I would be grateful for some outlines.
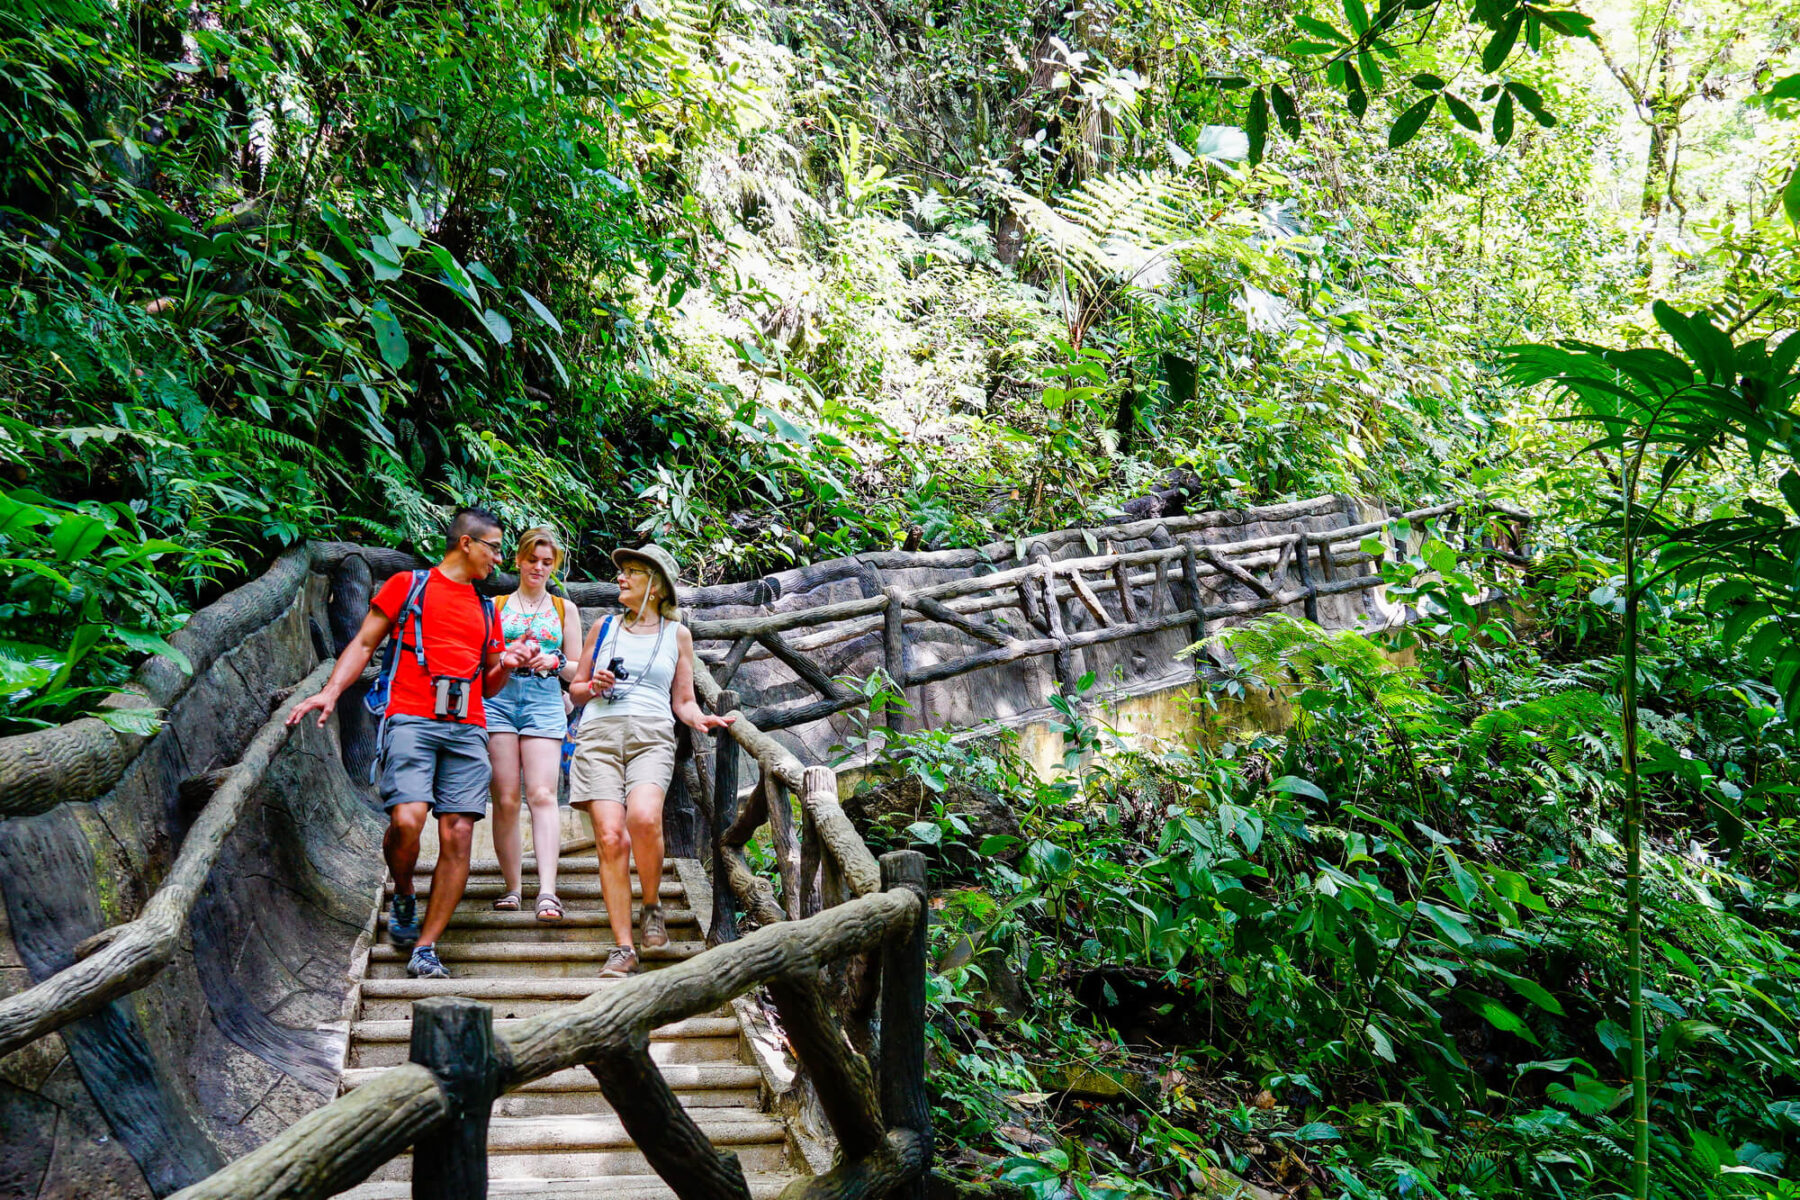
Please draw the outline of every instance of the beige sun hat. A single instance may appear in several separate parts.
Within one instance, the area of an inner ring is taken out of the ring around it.
[[[679,576],[679,566],[673,556],[656,544],[650,543],[636,548],[621,548],[614,550],[610,556],[615,565],[622,568],[628,561],[647,565],[658,575],[664,596],[664,600],[659,609],[659,616],[673,620],[678,616],[678,606],[676,582]]]

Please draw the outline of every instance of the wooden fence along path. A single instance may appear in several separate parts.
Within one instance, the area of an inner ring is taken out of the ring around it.
[[[696,808],[710,849],[712,901],[705,951],[495,1028],[490,1007],[476,999],[442,994],[413,1002],[409,1063],[358,1074],[353,1088],[178,1197],[327,1197],[349,1189],[413,1147],[412,1195],[465,1198],[487,1194],[489,1116],[497,1097],[561,1072],[589,1071],[647,1164],[684,1200],[746,1200],[752,1194],[735,1154],[715,1149],[650,1054],[651,1031],[712,1013],[753,989],[766,987],[790,1046],[839,1145],[835,1168],[788,1184],[783,1197],[922,1196],[933,1152],[924,1053],[927,909],[924,855],[900,850],[875,859],[841,808],[835,771],[803,761],[774,735],[868,703],[863,689],[827,668],[824,650],[877,638],[880,664],[894,685],[913,688],[1045,656],[1064,695],[1075,692],[1075,652],[1178,630],[1183,642],[1201,642],[1215,623],[1298,605],[1314,621],[1322,598],[1368,592],[1382,584],[1361,541],[1388,530],[1391,518],[1316,530],[1303,525],[1238,542],[1206,542],[1204,532],[1248,521],[1281,522],[1343,509],[1341,498],[1327,497],[1239,514],[1209,513],[1058,533],[974,550],[866,555],[798,570],[803,582],[861,577],[863,597],[771,613],[779,589],[768,580],[689,591],[688,605],[750,607],[751,614],[691,621],[701,656],[695,680],[705,706],[740,718],[706,753],[684,755],[673,802]],[[216,789],[165,884],[138,920],[96,938],[85,960],[0,1003],[0,1055],[146,982],[165,963],[222,840],[286,734],[281,722],[294,699],[321,685],[323,664],[280,702],[240,763],[207,781]],[[37,811],[70,795],[47,772],[83,753],[102,788],[131,751],[82,749],[104,735],[80,723],[36,736],[0,782],[0,813]],[[330,570],[351,607],[366,603],[368,581],[414,565],[407,555],[323,543],[288,555],[269,574]],[[1528,515],[1485,505],[1438,505],[1402,514],[1411,523],[1439,519],[1441,529],[1515,563],[1518,553],[1492,546],[1484,519],[1496,514],[1515,548]],[[231,620],[197,614],[191,657],[210,662],[237,629],[270,606],[268,575],[222,600]],[[731,686],[746,662],[776,660],[812,694],[742,712]],[[919,586],[867,586],[868,569],[969,568],[986,572]],[[930,628],[952,631],[963,654],[917,663],[911,649]],[[752,868],[744,849],[766,824],[781,891]],[[588,608],[617,599],[610,584],[570,584],[569,595]],[[120,703],[167,702],[177,685],[157,676]],[[740,935],[740,913],[759,927]],[[1084,544],[1086,557],[1054,557]]]

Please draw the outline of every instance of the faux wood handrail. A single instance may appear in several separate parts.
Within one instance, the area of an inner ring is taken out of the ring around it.
[[[688,960],[519,1022],[492,1040],[484,1076],[503,1092],[563,1069],[586,1065],[617,1090],[652,1069],[643,1048],[650,1029],[715,1008],[758,985],[770,985],[803,1064],[814,1075],[847,1155],[837,1170],[790,1187],[787,1197],[882,1194],[927,1168],[933,1146],[923,1080],[924,860],[909,852],[874,858],[839,805],[834,772],[804,765],[768,731],[862,703],[802,652],[830,640],[782,639],[788,629],[833,627],[821,639],[882,631],[887,670],[906,687],[1037,655],[1054,655],[1059,688],[1070,690],[1072,650],[1180,627],[1202,639],[1208,621],[1305,603],[1380,586],[1379,574],[1334,578],[1334,567],[1370,561],[1370,554],[1339,548],[1390,523],[1287,533],[1206,548],[1210,570],[1201,570],[1196,547],[1173,536],[1235,522],[1233,514],[1214,513],[1045,535],[1026,545],[999,543],[976,551],[876,554],[800,570],[798,579],[851,578],[860,567],[1018,565],[963,579],[806,609],[693,624],[696,639],[735,638],[725,669],[734,673],[753,639],[822,697],[771,709],[781,724],[766,725],[739,712],[725,747],[747,753],[761,768],[762,806],[725,829],[719,864],[761,928]],[[307,676],[253,740],[190,833],[169,879],[138,920],[102,935],[95,956],[0,1004],[0,1055],[148,980],[166,963],[221,846],[286,735],[286,712],[325,681],[329,661]],[[448,1076],[416,1063],[398,1067],[302,1119],[270,1142],[178,1196],[327,1196],[352,1186],[409,1145],[465,1119]],[[827,966],[881,951],[883,1030],[879,1084],[818,990]],[[319,543],[285,557],[251,596],[259,613],[275,600],[290,604],[307,565],[328,566],[359,553],[386,571],[412,565],[397,553]],[[912,668],[904,635],[909,611],[987,644],[987,649],[954,661]],[[783,913],[741,852],[757,826],[772,816],[789,911]],[[690,601],[763,604],[749,597],[779,592],[780,575],[755,583],[697,590]],[[1235,520],[1290,520],[1331,510],[1337,497],[1250,510]],[[1201,574],[1230,579],[1260,594],[1253,601],[1202,604]],[[1153,549],[1054,560],[1052,547],[1147,539]],[[1035,635],[1020,639],[970,613],[1020,607]],[[696,663],[695,688],[714,712],[729,697],[705,666]],[[186,685],[160,669],[145,668],[150,700]],[[799,793],[807,842],[795,847],[787,792]],[[1061,608],[1072,599],[1099,627],[1065,629]],[[606,603],[604,585],[571,585],[577,603]],[[1402,514],[1414,522],[1456,511],[1461,505],[1439,505]],[[819,898],[813,872],[823,872],[828,908],[805,916]],[[1147,583],[1154,589],[1148,609],[1138,609],[1130,589]],[[1292,562],[1302,587],[1282,590],[1279,579]],[[1315,582],[1308,559],[1315,547],[1326,578]],[[26,787],[18,794],[39,805],[46,793]],[[1117,617],[1101,605],[1104,592],[1117,597]],[[0,773],[0,815],[4,815],[7,779]],[[675,1104],[668,1121],[688,1121]],[[1267,567],[1267,583],[1249,572]]]
[[[229,770],[186,836],[171,871],[135,921],[107,929],[77,950],[87,956],[47,979],[0,1002],[0,1057],[148,983],[170,960],[179,943],[189,915],[225,841],[235,827],[250,794],[257,788],[290,732],[285,719],[299,699],[318,690],[328,678],[335,659],[321,662],[276,709],[252,740],[240,761]]]
[[[145,740],[90,717],[47,729],[0,739],[0,818],[40,813],[62,802],[94,799],[116,783]],[[251,631],[273,619],[294,600],[310,570],[329,571],[353,556],[366,560],[378,577],[422,565],[406,552],[341,542],[314,542],[285,552],[269,570],[197,613],[170,641],[191,659],[197,675]],[[996,567],[1019,558],[1019,544],[1005,541],[962,550],[875,552],[776,573],[756,581],[691,589],[684,596],[692,605],[759,604],[765,599],[869,569]],[[1326,496],[1242,510],[1225,510],[1045,533],[1030,543],[1051,552],[1079,542],[1132,541],[1160,534],[1174,537],[1220,527],[1300,519],[1341,509],[1342,497]],[[738,620],[752,631],[773,633],[875,617],[870,629],[880,628],[885,600],[874,598]],[[154,658],[139,669],[136,682],[100,702],[104,708],[168,707],[190,681],[168,661]],[[1270,564],[1260,553],[1285,542],[1291,534],[1220,544],[1239,566],[1253,570]],[[1001,572],[921,589],[918,596],[942,602],[999,586]],[[1308,544],[1328,546],[1342,560],[1341,543],[1384,529],[1390,520],[1305,533]],[[601,582],[571,582],[566,592],[580,604],[590,606],[616,602],[616,587]],[[1088,562],[1163,565],[1182,554],[1178,546],[1162,552],[1063,561],[1084,570]],[[735,637],[738,623],[695,621],[697,637]],[[1529,522],[1532,515],[1487,500],[1471,502],[1511,522]],[[1400,516],[1415,521],[1457,510],[1460,504],[1444,504],[1412,510]],[[991,597],[976,605],[953,605],[961,614],[1004,606]],[[866,632],[860,624],[825,635],[832,641]],[[509,591],[516,581],[499,574],[486,586]],[[825,642],[796,641],[788,648],[802,652]],[[1496,556],[1522,566],[1520,556],[1496,549]],[[1093,582],[1096,593],[1114,589],[1115,582]],[[809,720],[829,715],[815,704]],[[750,658],[768,656],[759,646]],[[906,619],[930,620],[923,612]]]
[[[98,718],[87,717],[58,726],[0,739],[0,818],[37,814],[65,801],[94,799],[118,781],[146,738],[117,731]],[[100,708],[169,708],[192,680],[251,632],[273,620],[292,603],[306,579],[311,560],[308,548],[300,545],[281,555],[269,570],[198,612],[168,640],[189,659],[195,675],[187,675],[166,658],[151,658],[137,670],[134,683],[101,700]]]
[[[585,1064],[610,1051],[627,1050],[652,1028],[716,1008],[770,980],[814,976],[827,964],[909,934],[923,913],[918,896],[908,889],[894,889],[856,899],[811,918],[776,924],[677,964],[633,977],[586,1000],[518,1021],[505,1037],[495,1034],[501,1089],[506,1092],[556,1071]],[[422,1066],[399,1065],[299,1120],[270,1141],[204,1180],[176,1193],[177,1200],[231,1200],[251,1196],[273,1200],[317,1200],[353,1186],[410,1145],[425,1130],[449,1117],[450,1105],[437,1078]]]
[[[745,748],[791,787],[793,765],[767,749],[767,732],[809,723],[867,703],[860,693],[844,689],[803,652],[881,632],[884,669],[900,688],[928,684],[1032,657],[1052,656],[1059,691],[1072,692],[1074,650],[1187,626],[1192,640],[1203,640],[1208,621],[1235,618],[1302,605],[1308,619],[1317,621],[1319,598],[1375,589],[1384,583],[1379,573],[1337,577],[1338,568],[1366,563],[1375,557],[1360,549],[1360,536],[1386,527],[1384,522],[1317,531],[1301,529],[1232,545],[1197,545],[1176,541],[1159,526],[1155,548],[1056,561],[1040,546],[1036,560],[1028,565],[915,589],[888,586],[881,596],[779,613],[692,624],[696,640],[733,640],[725,661],[730,670],[754,658],[747,650],[753,640],[786,665],[816,695],[763,706],[747,717],[756,741]],[[904,630],[912,621],[940,623],[987,645],[960,657],[913,668]],[[1016,638],[995,626],[973,624],[969,612],[1020,607],[1035,636]],[[1208,605],[1200,600],[1202,578],[1223,578],[1252,592],[1251,600]],[[1091,615],[1099,628],[1071,631],[1064,628],[1064,602],[1072,602]],[[732,875],[749,908],[769,907],[749,895],[760,886],[745,870]],[[1144,583],[1154,588],[1149,615],[1137,612],[1129,590]],[[1416,509],[1396,519],[1423,520],[1459,511],[1457,504]],[[1300,583],[1299,589],[1277,589],[1290,564]],[[1113,593],[1120,610],[1116,617],[1102,605],[1102,593]],[[780,630],[816,629],[813,636],[780,639]],[[1183,581],[1177,590],[1167,568],[1178,561]],[[1311,558],[1316,550],[1324,579],[1314,578]],[[1251,574],[1250,566],[1270,567],[1267,581]],[[1172,597],[1173,612],[1159,614],[1163,594]],[[1131,568],[1147,566],[1154,570],[1134,578]],[[1232,552],[1248,548],[1256,552],[1233,559]],[[1346,542],[1357,548],[1339,555]]]

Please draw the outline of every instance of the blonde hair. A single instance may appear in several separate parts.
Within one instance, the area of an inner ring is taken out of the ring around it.
[[[547,545],[553,552],[552,572],[561,570],[567,553],[554,530],[547,526],[538,526],[526,530],[520,535],[514,557],[515,565],[521,565],[541,545]]]

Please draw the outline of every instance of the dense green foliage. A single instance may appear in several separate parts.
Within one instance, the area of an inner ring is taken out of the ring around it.
[[[915,736],[885,751],[940,796],[940,810],[891,833],[939,847],[943,907],[932,1038],[950,1168],[1045,1196],[1205,1193],[1215,1164],[1266,1184],[1346,1197],[1601,1195],[1634,1191],[1631,1073],[1641,1063],[1654,1195],[1794,1194],[1800,1091],[1794,716],[1800,697],[1800,471],[1793,439],[1800,283],[1800,27],[1790,6],[1758,0],[1247,5],[1221,0],[907,6],[872,0],[467,3],[431,8],[261,0],[236,5],[26,0],[0,11],[0,733],[69,720],[127,677],[193,610],[304,538],[339,538],[430,550],[449,506],[472,501],[568,532],[581,576],[619,539],[653,535],[706,581],[896,543],[915,525],[930,545],[968,544],[1099,519],[1152,489],[1180,484],[1179,504],[1230,506],[1335,491],[1409,502],[1497,495],[1539,515],[1526,578],[1423,530],[1389,582],[1422,613],[1401,648],[1276,620],[1224,635],[1199,720],[1205,749],[1121,747],[1090,708],[1066,701],[1069,769],[1040,782],[1010,752]],[[1017,807],[1022,836],[970,837],[958,806],[972,785]],[[1274,687],[1294,717],[1282,734],[1235,728],[1234,701]],[[1115,1072],[1136,1099],[1082,1101],[1081,1073]],[[1521,599],[1512,616],[1473,605],[1495,577]]]
[[[1630,212],[1597,202],[1619,134],[1617,100],[1583,80],[1580,44],[1530,36],[1549,10],[1495,4],[1410,41],[1386,24],[1435,20],[1435,6],[1287,14],[1136,0],[1071,11],[986,2],[939,14],[821,0],[779,5],[481,5],[430,13],[295,1],[224,7],[30,0],[0,16],[0,248],[9,275],[0,344],[0,455],[34,509],[80,504],[188,553],[149,551],[157,586],[132,602],[135,634],[164,636],[188,610],[298,538],[331,535],[426,547],[447,505],[481,499],[513,523],[548,519],[572,531],[580,573],[609,542],[638,530],[672,544],[706,578],[893,542],[912,524],[943,545],[1064,524],[1103,512],[1179,468],[1201,501],[1226,504],[1330,489],[1418,497],[1493,485],[1500,461],[1532,473],[1545,461],[1540,426],[1490,374],[1495,344],[1603,329],[1647,279],[1756,328],[1777,328],[1797,252],[1776,196],[1792,161],[1794,103],[1778,24],[1709,59],[1711,71],[1761,64],[1726,87],[1735,126],[1690,95],[1681,113],[1714,122],[1680,161],[1716,195],[1687,197],[1679,240],[1633,239]],[[45,672],[98,688],[123,677],[123,638],[72,652],[79,588],[57,602],[27,583],[1,614],[15,725],[78,712],[86,691],[27,710]],[[1492,80],[1555,116],[1512,139],[1434,123],[1394,150],[1334,98],[1352,76],[1395,117],[1414,74],[1475,97]],[[1298,119],[1251,169],[1244,88],[1284,71]],[[1603,20],[1611,61],[1628,74],[1648,46],[1689,53],[1669,11],[1633,55]],[[1374,39],[1348,57],[1288,43],[1323,24]],[[7,555],[61,571],[56,555],[9,544]],[[1515,23],[1510,53],[1468,56]]]
[[[967,751],[930,738],[909,747],[911,767],[939,796],[905,835],[939,846],[944,907],[934,1030],[940,1108],[965,1173],[1015,1182],[1039,1196],[1180,1195],[1213,1161],[1258,1183],[1353,1197],[1600,1195],[1625,1192],[1630,1168],[1626,970],[1620,903],[1626,866],[1615,822],[1621,804],[1618,618],[1581,628],[1551,590],[1521,597],[1529,634],[1499,615],[1444,616],[1411,665],[1362,636],[1275,617],[1222,636],[1236,663],[1199,708],[1202,748],[1114,746],[1103,722],[1068,721],[1069,772],[1043,784],[1001,747]],[[1691,597],[1673,602],[1644,637],[1640,720],[1648,769],[1645,886],[1654,1195],[1788,1195],[1800,1087],[1800,979],[1794,733],[1749,664],[1723,647]],[[1145,1074],[1161,1088],[1114,1104],[1057,1102],[1070,1068]],[[1023,816],[1023,836],[968,837],[969,788],[1007,795]],[[1282,736],[1237,728],[1231,700],[1263,687],[1284,693],[1294,722]],[[1396,585],[1457,555],[1433,537],[1393,575]],[[1108,750],[1083,768],[1081,750]]]

